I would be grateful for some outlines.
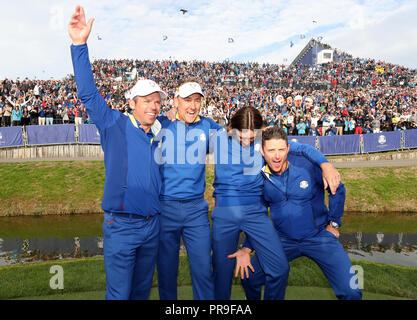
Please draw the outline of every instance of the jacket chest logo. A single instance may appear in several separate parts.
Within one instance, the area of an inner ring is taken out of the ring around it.
[[[200,140],[204,142],[205,140],[206,142],[206,136],[203,132],[200,136]]]
[[[307,181],[303,180],[305,181],[301,181],[300,184],[300,188],[305,189],[309,187],[307,186],[309,186]]]

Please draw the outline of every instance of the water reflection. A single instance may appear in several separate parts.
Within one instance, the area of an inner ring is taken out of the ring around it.
[[[12,238],[8,238],[0,239],[0,265],[4,265],[43,261],[96,256],[103,256],[103,241],[102,237],[77,237],[64,239],[53,237],[51,238],[34,238],[30,239]],[[367,234],[359,232],[348,234],[341,234],[340,241],[351,259],[417,267],[417,234],[385,234],[381,233],[373,234]],[[180,251],[185,252],[185,248],[182,243]],[[239,242],[243,243],[243,236]]]
[[[357,232],[349,234],[341,234],[340,240],[351,259],[361,260],[407,266],[417,267],[417,234],[405,234],[401,233],[397,234],[386,234],[379,232],[376,234],[365,234],[361,232]]]
[[[64,259],[67,258],[79,258],[84,257],[99,256],[103,254],[103,241],[101,237],[78,237],[63,239],[54,237],[45,239],[41,238],[28,239],[12,238],[8,238],[0,239],[0,265],[4,265],[43,261]]]

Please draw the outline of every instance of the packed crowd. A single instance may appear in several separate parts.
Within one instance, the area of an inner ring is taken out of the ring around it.
[[[259,109],[265,118],[266,125],[277,125],[282,127],[291,135],[319,135],[356,134],[398,130],[417,129],[417,70],[368,59],[354,59],[349,57],[343,61],[321,65],[288,67],[272,64],[194,61],[190,62],[167,61],[111,60],[95,60],[92,65],[98,89],[110,106],[126,114],[130,111],[125,95],[139,77],[155,80],[170,95],[162,109],[163,113],[172,108],[175,88],[181,80],[191,76],[198,79],[202,85],[206,96],[203,102],[201,113],[226,127],[231,116],[241,107],[251,105]],[[76,83],[71,75],[62,80],[0,80],[0,126],[66,123],[91,123],[87,113],[77,96]]]

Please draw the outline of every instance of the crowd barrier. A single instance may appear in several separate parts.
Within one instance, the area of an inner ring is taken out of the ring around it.
[[[311,146],[316,147],[316,137],[312,136],[288,136],[288,140],[300,143],[306,144]]]
[[[394,131],[392,132],[388,132],[371,134],[367,134],[363,135],[363,147],[364,153],[379,152],[384,151],[388,151],[401,149],[402,132],[398,131]]]
[[[360,153],[360,135],[344,135],[346,136],[340,135],[342,136],[319,136],[319,150],[325,155],[349,154],[353,154]]]
[[[19,127],[0,127],[0,148],[11,147],[23,146],[24,144],[23,138],[22,127],[18,126]]]
[[[404,147],[407,148],[417,148],[417,129],[412,129],[414,130],[406,130],[404,133]]]
[[[76,142],[75,137],[75,124],[57,124],[55,125],[32,125],[26,127],[27,137],[27,145],[40,145],[63,144],[70,144]]]
[[[82,125],[78,125],[78,133],[79,143],[96,144],[100,144],[100,137],[99,132],[97,128],[94,124],[80,124]]]
[[[366,153],[408,149],[417,148],[417,129],[409,130],[378,133],[357,135],[327,136],[289,136],[288,139],[294,141],[310,145],[316,148],[326,155],[336,155]],[[100,136],[95,124],[82,124],[78,125],[70,124],[40,126],[35,125],[24,127],[20,126],[12,127],[0,127],[0,149],[4,148],[30,146],[54,145],[77,144],[100,144]]]

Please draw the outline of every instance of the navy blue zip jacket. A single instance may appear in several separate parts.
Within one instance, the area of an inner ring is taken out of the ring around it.
[[[280,236],[297,240],[311,237],[325,228],[329,221],[334,221],[341,225],[342,223],[341,218],[344,212],[345,194],[345,187],[341,182],[334,196],[329,191],[329,210],[324,202],[324,189],[321,169],[303,157],[288,154],[289,168],[280,175],[276,174],[269,170],[267,165],[263,168],[264,184],[264,195],[265,201],[269,203],[271,218]]]
[[[161,189],[161,179],[158,165],[153,156],[157,144],[152,142],[152,134],[143,131],[135,119],[131,119],[118,111],[110,109],[96,87],[88,55],[88,46],[84,45],[71,45],[71,54],[78,91],[78,96],[86,108],[87,112],[99,130],[102,149],[104,150],[105,180],[102,208],[105,212],[129,213],[147,216],[151,216],[160,212],[159,196]]]

